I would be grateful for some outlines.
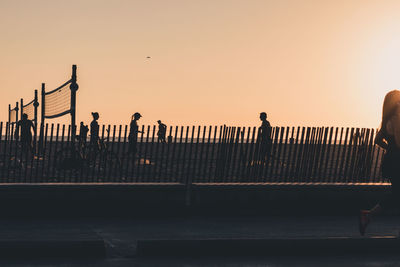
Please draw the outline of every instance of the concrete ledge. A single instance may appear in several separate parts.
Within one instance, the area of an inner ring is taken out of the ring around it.
[[[137,240],[137,256],[142,257],[165,256],[229,256],[262,255],[310,255],[331,254],[336,255],[340,253],[365,253],[372,252],[376,253],[397,252],[400,248],[400,239],[396,236],[377,236],[373,237],[326,237],[292,238],[250,239],[243,238],[235,239],[205,239],[183,240]]]
[[[113,216],[133,217],[142,216],[178,216],[196,214],[278,214],[286,213],[295,214],[355,214],[359,209],[372,207],[390,192],[390,184],[340,183],[271,183],[194,183],[188,192],[185,185],[180,183],[31,183],[27,184],[7,183],[0,183],[0,211],[3,217],[37,217],[102,216],[106,217]],[[191,206],[187,205],[189,198]]]
[[[0,235],[0,258],[16,258],[20,259],[33,258],[105,258],[105,245],[103,239],[97,236],[96,234],[88,232],[84,233],[77,231],[60,230],[56,231],[43,229],[34,231],[30,229],[15,229],[11,230],[3,229]]]
[[[278,189],[283,190],[296,190],[300,189],[307,190],[326,190],[326,189],[334,191],[352,190],[361,191],[386,191],[390,189],[391,185],[390,183],[353,183],[331,182],[271,182],[249,183],[240,182],[236,183],[216,183],[209,182],[205,183],[193,183],[192,187],[205,188],[219,188],[234,189],[238,188],[253,189],[276,190]]]

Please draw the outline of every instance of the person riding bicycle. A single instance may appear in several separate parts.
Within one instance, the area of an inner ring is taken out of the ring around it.
[[[157,131],[158,140],[162,143],[166,143],[165,137],[166,139],[166,133],[167,127],[163,122],[162,124],[161,120],[156,121],[158,122],[158,133]]]
[[[132,155],[136,155],[137,151],[137,141],[138,133],[144,133],[141,131],[139,131],[139,128],[137,122],[142,116],[140,113],[137,112],[132,115],[132,116],[130,124],[130,131],[128,139],[129,141],[128,155],[132,153],[134,154]]]
[[[99,137],[99,125],[97,121],[99,118],[99,113],[97,112],[92,112],[93,119],[90,125],[90,146],[95,149],[99,149],[98,141]]]
[[[22,149],[23,149],[27,148],[29,151],[33,151],[32,140],[32,134],[31,129],[34,129],[34,126],[31,120],[28,119],[28,115],[24,113],[21,120],[17,122],[16,126],[15,137],[18,142],[19,134],[19,129],[20,131],[21,143]]]

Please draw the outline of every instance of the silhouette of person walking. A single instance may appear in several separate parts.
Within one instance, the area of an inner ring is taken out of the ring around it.
[[[132,116],[130,124],[130,132],[128,138],[129,144],[128,151],[128,155],[132,153],[135,156],[137,152],[137,143],[138,133],[143,133],[141,130],[140,132],[138,126],[137,121],[143,116],[139,113],[137,112],[132,115]]]
[[[158,141],[162,143],[166,143],[166,133],[167,127],[163,122],[162,124],[161,120],[156,121],[158,122],[158,130],[157,134],[158,138]]]
[[[90,146],[95,149],[97,150],[98,146],[99,132],[99,125],[97,121],[99,119],[99,115],[98,112],[92,112],[93,119],[90,125]]]
[[[259,148],[259,161],[260,159],[263,163],[265,159],[265,158],[269,159],[271,147],[272,147],[271,129],[271,125],[267,119],[267,115],[265,112],[261,112],[259,117],[262,123],[258,130],[258,134],[257,141]]]
[[[391,184],[391,195],[382,200],[371,209],[369,210],[360,210],[359,217],[359,230],[361,235],[364,235],[366,228],[373,216],[381,212],[382,210],[394,205],[398,207],[400,200],[400,119],[400,90],[394,90],[387,93],[384,99],[383,105],[381,126],[375,137],[375,143],[386,151],[385,152],[381,165],[382,174],[384,178],[388,178]]]
[[[32,134],[31,129],[34,129],[34,126],[31,120],[28,119],[28,115],[24,113],[21,120],[17,122],[16,128],[15,135],[16,140],[18,141],[19,133],[20,130],[21,144],[21,148],[24,149],[28,149],[29,151],[33,151],[32,142]]]

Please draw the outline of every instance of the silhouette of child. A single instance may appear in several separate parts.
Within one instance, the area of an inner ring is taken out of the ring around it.
[[[87,125],[83,125],[85,124],[82,122],[80,122],[80,132],[79,136],[81,141],[85,141],[87,137],[87,132],[88,134],[89,129]]]

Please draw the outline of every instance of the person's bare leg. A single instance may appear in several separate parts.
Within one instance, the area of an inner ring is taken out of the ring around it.
[[[359,217],[359,230],[361,235],[364,235],[367,227],[370,222],[371,218],[380,213],[382,209],[381,205],[380,204],[376,204],[372,209],[368,210],[360,210]]]
[[[371,216],[369,217],[374,216],[378,214],[381,212],[382,208],[380,204],[376,204],[373,208],[369,210],[369,216]]]

